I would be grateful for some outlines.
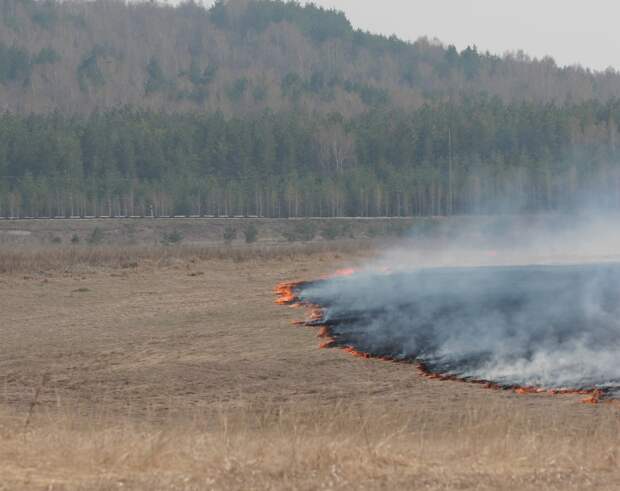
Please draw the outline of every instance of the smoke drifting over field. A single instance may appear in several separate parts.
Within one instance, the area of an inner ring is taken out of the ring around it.
[[[582,388],[617,384],[620,380],[620,367],[617,356],[620,351],[618,318],[620,313],[620,265],[589,265],[585,266],[447,268],[423,269],[415,272],[386,274],[363,274],[329,280],[303,289],[300,296],[302,301],[323,306],[326,311],[322,322],[331,327],[331,335],[338,345],[351,347],[361,352],[398,359],[414,359],[422,362],[433,372],[487,380],[507,385]]]
[[[438,233],[434,238],[409,241],[403,247],[389,251],[375,263],[350,276],[333,278],[295,286],[292,291],[299,301],[322,309],[311,324],[324,326],[331,340],[329,344],[378,357],[419,362],[431,372],[466,379],[490,381],[502,386],[537,387],[551,389],[616,389],[620,384],[620,264],[614,261],[620,237],[610,220],[595,222],[589,220],[570,227],[535,227],[530,230],[512,226],[498,235],[469,227],[458,233]]]

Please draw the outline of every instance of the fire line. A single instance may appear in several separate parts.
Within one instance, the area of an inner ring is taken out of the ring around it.
[[[380,353],[364,350],[354,342],[348,342],[357,338],[355,332],[344,335],[336,330],[342,324],[355,326],[356,319],[343,317],[334,319],[329,317],[331,305],[329,296],[325,297],[326,305],[312,298],[305,292],[318,288],[337,277],[355,277],[356,271],[352,269],[338,271],[336,275],[325,277],[315,281],[299,281],[280,283],[275,290],[277,304],[305,308],[307,313],[305,321],[294,321],[295,325],[317,328],[317,337],[321,339],[320,349],[338,348],[355,357],[415,365],[417,372],[429,379],[437,381],[456,382],[475,384],[488,389],[499,390],[508,390],[520,395],[542,394],[559,395],[577,394],[585,396],[582,402],[590,404],[597,404],[603,402],[617,402],[609,397],[610,390],[606,387],[545,387],[534,385],[522,385],[469,376],[442,370],[414,356],[394,356],[389,353]],[[518,299],[510,297],[514,302]]]

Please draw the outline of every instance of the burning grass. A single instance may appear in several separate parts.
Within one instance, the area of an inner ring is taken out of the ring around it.
[[[534,402],[506,391],[487,393],[463,384],[429,382],[406,367],[345,356],[338,351],[313,350],[311,332],[286,327],[300,313],[274,305],[270,288],[284,278],[300,277],[319,278],[329,270],[366,261],[366,254],[301,254],[239,263],[230,258],[193,263],[190,254],[159,260],[135,256],[140,266],[121,273],[108,268],[123,266],[118,262],[89,266],[86,262],[52,266],[65,274],[51,274],[44,279],[5,275],[0,279],[2,321],[0,329],[0,489],[102,489],[423,489],[583,489],[589,487],[616,489],[620,483],[618,443],[619,410],[615,406],[574,404],[571,397],[555,399],[542,395]],[[44,387],[29,417],[32,396],[38,386]],[[76,287],[88,288],[90,293],[75,295]],[[92,268],[92,274],[75,273],[83,268]],[[37,271],[28,266],[18,271]]]
[[[347,270],[315,282],[288,282],[276,287],[278,305],[305,306],[309,312],[303,325],[319,327],[320,348],[339,348],[356,357],[413,363],[420,374],[433,380],[467,382],[498,390],[510,390],[518,394],[585,395],[584,403],[597,404],[602,401],[618,404],[617,400],[606,397],[617,392],[619,381],[615,364],[611,367],[606,359],[616,359],[618,331],[617,322],[620,266],[613,264],[567,266],[439,268],[406,273],[367,273],[358,275],[350,281],[339,281],[337,277],[354,275],[355,271]],[[535,374],[534,369],[545,370],[544,374]]]

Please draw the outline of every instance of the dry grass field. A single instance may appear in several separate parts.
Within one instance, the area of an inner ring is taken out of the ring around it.
[[[516,395],[459,383],[423,379],[411,366],[355,358],[336,350],[319,350],[314,331],[290,325],[303,312],[274,304],[273,287],[282,280],[311,279],[341,267],[359,264],[372,254],[370,243],[338,242],[275,248],[203,249],[196,247],[88,247],[0,248],[0,483],[0,490],[129,489],[520,489],[620,489],[620,411],[617,405],[581,405],[579,396]]]

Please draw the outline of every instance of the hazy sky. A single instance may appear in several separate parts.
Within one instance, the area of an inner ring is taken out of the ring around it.
[[[384,34],[395,34],[404,39],[414,40],[421,36],[436,37],[448,44],[455,44],[460,50],[471,44],[475,44],[482,50],[500,54],[521,49],[533,56],[540,57],[551,54],[560,65],[580,63],[585,66],[601,70],[611,66],[620,70],[620,3],[616,0],[490,0],[313,0],[317,4],[345,11],[354,26]]]

